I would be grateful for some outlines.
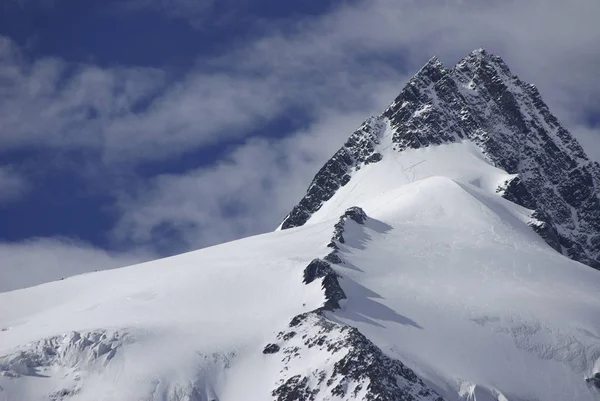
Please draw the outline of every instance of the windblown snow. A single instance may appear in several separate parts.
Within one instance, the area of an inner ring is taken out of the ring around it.
[[[358,165],[346,173],[351,177],[302,226],[260,235],[169,258],[118,269],[85,274],[21,290],[0,293],[0,400],[147,401],[379,400],[518,401],[600,400],[600,347],[600,272],[570,259],[554,250],[531,227],[537,223],[530,210],[502,198],[502,185],[515,177],[494,166],[478,146],[466,141],[395,152],[389,120],[381,116],[371,122],[374,141],[365,161],[377,154],[377,162]]]

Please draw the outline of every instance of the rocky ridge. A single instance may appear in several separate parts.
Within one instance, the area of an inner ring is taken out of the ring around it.
[[[277,342],[266,345],[262,353],[279,357],[281,378],[272,393],[276,401],[340,399],[344,400],[413,401],[443,401],[442,397],[432,390],[409,368],[399,361],[389,357],[355,328],[332,321],[329,314],[340,308],[340,301],[347,298],[338,280],[342,276],[333,268],[332,264],[343,266],[340,244],[345,244],[344,233],[347,224],[352,223],[363,225],[368,217],[360,207],[351,207],[344,212],[335,225],[331,241],[326,245],[333,250],[322,259],[318,258],[311,261],[304,271],[304,283],[308,284],[320,278],[326,299],[324,305],[316,310],[299,315],[293,318],[286,329],[276,334]],[[296,370],[294,361],[313,358],[327,361],[309,372]]]
[[[310,185],[304,198],[292,210],[280,225],[282,229],[300,226],[307,222],[311,215],[319,209],[325,201],[331,198],[339,188],[350,182],[352,170],[361,168],[361,166],[380,161],[382,156],[376,148],[387,127],[386,119],[382,117],[370,117],[350,137],[340,150],[335,153],[318,172]]]

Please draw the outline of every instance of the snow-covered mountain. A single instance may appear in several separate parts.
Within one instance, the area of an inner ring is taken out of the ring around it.
[[[352,173],[364,165],[379,162],[390,147],[396,152],[468,140],[478,146],[490,163],[512,175],[496,188],[506,199],[535,211],[537,219],[545,224],[534,227],[552,247],[576,260],[600,269],[600,165],[590,160],[579,144],[551,113],[534,85],[527,84],[511,73],[501,58],[479,49],[460,61],[454,68],[448,70],[434,57],[413,77],[395,100],[380,116],[369,119],[363,125],[317,174],[306,195],[285,219],[281,228],[296,227],[307,222],[315,212],[352,178]],[[402,170],[410,168],[415,178],[422,178],[442,171],[420,173],[426,166],[402,166]],[[388,141],[381,147],[381,140]]]
[[[510,401],[600,400],[600,271],[593,269],[600,259],[600,167],[589,160],[579,145],[549,112],[534,87],[515,78],[500,59],[479,49],[448,71],[434,58],[418,72],[384,114],[367,120],[317,174],[306,195],[276,231],[169,258],[124,268],[81,275],[39,286],[0,294],[0,400],[178,400],[196,401],[387,400]]]

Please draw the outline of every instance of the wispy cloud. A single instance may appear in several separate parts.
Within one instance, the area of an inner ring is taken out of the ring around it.
[[[46,58],[30,61],[10,39],[0,36],[0,129],[3,133],[0,137],[0,145],[4,150],[34,145],[58,148],[83,147],[104,147],[107,125],[131,112],[136,106],[153,96],[163,83],[163,74],[157,70],[145,68],[117,68],[105,69],[87,65],[73,65],[56,58]]]
[[[36,285],[46,282],[63,279],[74,275],[130,265],[142,261],[151,259],[155,255],[145,252],[132,252],[125,254],[112,253],[95,248],[91,245],[67,239],[55,238],[38,238],[18,243],[0,243],[0,292],[4,292]]]
[[[328,110],[307,130],[300,131],[291,136],[277,140],[251,139],[228,155],[215,166],[195,170],[182,175],[163,175],[151,182],[134,198],[124,199],[122,205],[124,216],[116,230],[116,235],[144,244],[176,239],[180,250],[207,246],[240,237],[274,229],[305,190],[316,170],[364,119],[364,113],[346,114]],[[164,233],[160,228],[167,226],[181,234],[174,238],[171,231],[166,239],[162,237]]]
[[[27,193],[30,188],[30,185],[26,178],[17,172],[16,172],[14,168],[5,166],[0,166],[0,206],[7,203],[16,201]]]

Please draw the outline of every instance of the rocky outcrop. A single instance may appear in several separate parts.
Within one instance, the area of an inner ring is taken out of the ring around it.
[[[359,129],[351,135],[348,140],[319,171],[310,185],[305,196],[283,221],[280,228],[285,229],[302,225],[328,200],[332,197],[339,188],[347,184],[350,180],[352,171],[370,163],[375,163],[381,160],[381,154],[377,152],[376,147],[386,128],[385,118],[380,117],[372,117],[365,121]]]
[[[517,177],[502,192],[506,198],[520,205],[534,210],[540,223],[531,225],[551,246],[575,260],[600,269],[600,165],[590,160],[580,145],[551,113],[534,85],[527,84],[514,75],[501,58],[480,49],[473,52],[451,69],[446,69],[438,59],[433,58],[410,80],[397,97],[381,116],[371,120],[383,127],[387,118],[391,131],[393,150],[400,152],[405,150],[468,140],[479,146],[494,165]],[[317,174],[306,195],[283,222],[282,229],[302,225],[351,177],[348,171],[360,167],[361,160],[366,162],[369,157],[354,158],[344,156],[349,153],[361,155],[378,155],[377,135],[370,135],[368,140],[358,141],[354,140],[344,146]],[[366,136],[366,130],[364,134],[353,133],[353,138]]]
[[[339,301],[347,298],[337,279],[341,276],[333,270],[331,264],[342,264],[343,261],[339,254],[339,244],[345,242],[343,235],[348,219],[358,224],[364,224],[367,219],[366,213],[359,207],[355,206],[347,209],[335,225],[333,234],[331,239],[327,246],[334,249],[322,259],[317,259],[312,260],[303,272],[303,283],[308,284],[319,278],[322,278],[322,286],[325,293],[326,301],[322,308],[326,310],[330,310],[339,309]]]
[[[368,218],[364,211],[358,207],[351,207],[342,214],[334,227],[332,238],[327,247],[334,249],[323,259],[314,259],[304,270],[304,283],[308,284],[319,278],[323,279],[322,283],[326,300],[323,306],[315,310],[298,315],[291,320],[287,329],[278,333],[276,341],[265,346],[263,353],[279,359],[281,377],[271,395],[278,401],[316,400],[341,399],[345,400],[412,401],[443,401],[439,395],[425,385],[423,381],[409,368],[399,361],[389,357],[355,328],[331,321],[329,314],[340,308],[339,301],[346,298],[338,279],[342,277],[333,268],[331,264],[343,264],[341,245],[346,243],[344,236],[348,223],[364,225]],[[307,372],[302,362],[316,358],[325,362]]]
[[[312,312],[295,317],[291,322],[287,330],[279,332],[277,336],[280,346],[281,379],[272,394],[276,401],[341,399],[345,400],[410,401],[443,401],[442,397],[426,386],[424,382],[409,368],[402,363],[387,356],[355,328],[333,322],[317,312]],[[321,354],[320,360],[326,361],[308,372],[295,369],[296,361],[308,360],[316,354]]]
[[[531,216],[531,220],[528,225],[549,244],[553,248],[558,252],[562,252],[562,248],[559,235],[556,228],[552,223],[552,219],[539,206],[535,199],[529,192],[519,176],[515,176],[510,180],[506,181],[502,186],[497,189],[497,193],[503,196],[505,199],[534,211]]]
[[[338,279],[339,275],[334,271],[328,262],[320,259],[315,259],[304,269],[304,283],[309,284],[318,278],[322,278],[322,285],[325,295],[326,301],[322,308],[329,310],[339,309],[339,301],[347,298],[339,283]]]
[[[347,220],[350,219],[357,223],[362,225],[366,221],[367,217],[364,211],[359,207],[355,206],[347,209],[341,217],[334,227],[334,233],[332,237],[331,241],[327,246],[332,248],[337,249],[338,247],[337,243],[345,243],[343,235],[344,230],[345,226]]]

